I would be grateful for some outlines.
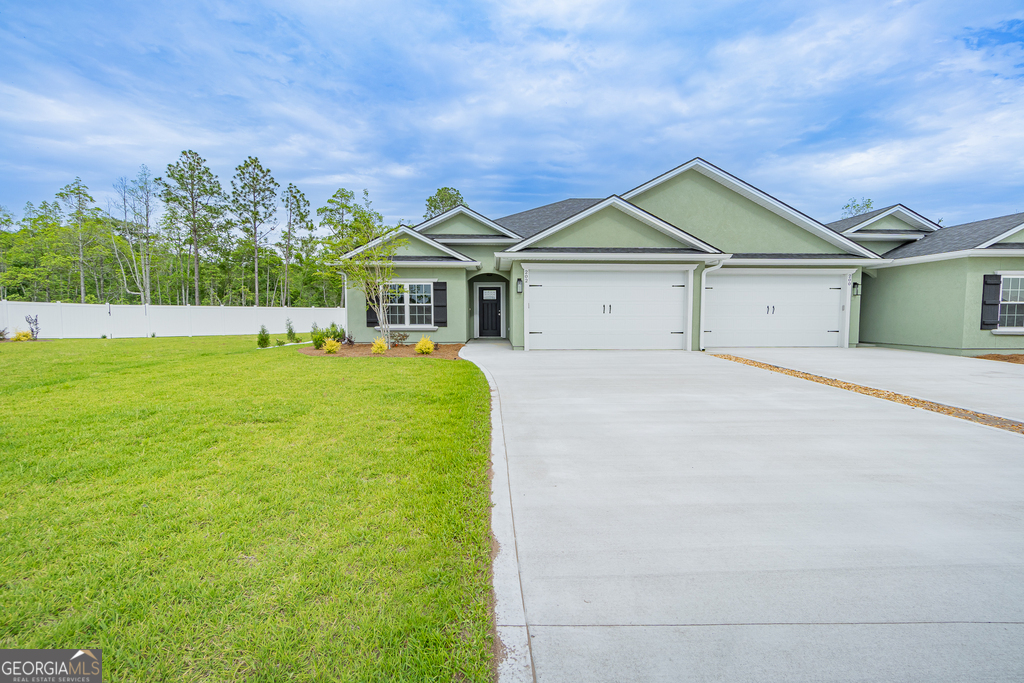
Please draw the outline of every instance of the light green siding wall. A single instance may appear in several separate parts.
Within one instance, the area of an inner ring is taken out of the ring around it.
[[[1006,237],[999,241],[999,243],[1017,243],[1024,242],[1024,227],[1022,229]]]
[[[608,207],[547,237],[530,246],[541,248],[564,247],[644,248],[685,248],[689,246],[624,213],[615,207]]]
[[[435,341],[443,343],[463,343],[469,338],[467,323],[464,312],[467,308],[467,271],[462,268],[409,268],[395,267],[396,279],[415,278],[436,279],[447,283],[448,325],[432,332],[410,332],[410,341],[418,340],[420,334],[426,334]],[[353,288],[346,291],[348,307],[349,332],[357,343],[369,343],[379,335],[379,331],[366,325],[366,300],[362,293]]]
[[[955,354],[974,355],[992,351],[1024,348],[1024,337],[997,335],[980,328],[983,275],[1001,270],[1024,270],[1024,258],[961,258],[943,261],[880,269],[876,278],[864,278],[860,337],[863,342]]]
[[[442,250],[432,245],[415,238],[404,237],[405,244],[399,247],[396,251],[396,255],[405,256],[451,256]]]
[[[495,235],[504,236],[500,232],[485,224],[465,214],[459,214],[427,229],[423,231],[426,234],[458,234],[462,235],[469,234]]]
[[[845,253],[841,249],[738,194],[702,174],[692,170],[681,174],[633,198],[631,202],[702,240],[728,253]]]
[[[907,231],[917,231],[918,228],[893,215],[889,215],[870,224],[863,229],[868,230],[884,230]]]
[[[1015,257],[993,258],[986,257],[962,259],[966,262],[966,290],[964,302],[963,348],[966,355],[978,355],[991,350],[1013,350],[1024,351],[1024,336],[1010,335],[995,335],[991,331],[980,329],[983,280],[985,274],[992,274],[998,271],[1024,271],[1024,257]]]

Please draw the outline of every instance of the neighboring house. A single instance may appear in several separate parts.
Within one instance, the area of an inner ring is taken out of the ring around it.
[[[862,333],[861,282],[882,285],[894,270],[890,253],[923,244],[947,231],[900,205],[826,226],[698,157],[626,193],[602,199],[570,199],[494,220],[461,206],[413,227],[398,229],[407,242],[395,257],[396,281],[404,293],[388,310],[392,329],[409,332],[412,340],[425,333],[438,342],[462,342],[479,337],[508,338],[516,349],[698,349],[755,346],[847,347],[867,338]],[[380,333],[376,319],[358,290],[348,290],[349,330],[358,342],[368,342]],[[1006,251],[1024,272],[1024,253]]]

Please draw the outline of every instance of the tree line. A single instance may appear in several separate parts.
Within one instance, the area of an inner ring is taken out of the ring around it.
[[[283,189],[256,157],[249,157],[239,165],[226,188],[199,154],[188,149],[158,177],[143,165],[134,178],[120,177],[114,184],[114,199],[100,208],[80,177],[60,189],[52,200],[26,204],[19,220],[5,207],[0,207],[0,299],[92,303],[139,303],[173,305],[237,305],[344,306],[343,281],[334,265],[354,221],[371,221],[383,226],[383,217],[372,209],[367,190],[357,199],[355,193],[342,187],[314,214],[304,193],[291,182]],[[442,188],[427,200],[427,218],[464,202],[453,188]]]

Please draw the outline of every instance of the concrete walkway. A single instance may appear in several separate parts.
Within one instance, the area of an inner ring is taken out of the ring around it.
[[[1024,365],[939,354],[874,347],[862,347],[851,349],[782,348],[732,349],[709,349],[708,353],[725,353],[805,372],[908,395],[913,397],[1024,422]]]
[[[1023,436],[694,353],[676,352],[513,352],[506,347],[471,344],[462,354],[486,369],[495,387],[495,418],[504,430],[495,440],[494,529],[501,547],[494,566],[499,625],[510,656],[501,666],[502,681],[801,681],[842,680],[939,681],[1024,680],[1024,459]]]

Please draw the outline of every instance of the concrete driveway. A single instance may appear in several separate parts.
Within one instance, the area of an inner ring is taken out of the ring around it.
[[[726,353],[788,368],[903,394],[923,399],[1024,422],[1024,365],[965,357],[874,347],[862,347],[853,349],[815,348],[709,349],[709,353]]]
[[[499,669],[503,680],[571,681],[811,681],[834,680],[939,681],[1024,680],[1024,436],[758,369],[692,352],[513,352],[506,347],[473,344],[462,354],[486,369],[495,387],[494,529],[501,546],[495,565],[498,622],[509,655]]]

